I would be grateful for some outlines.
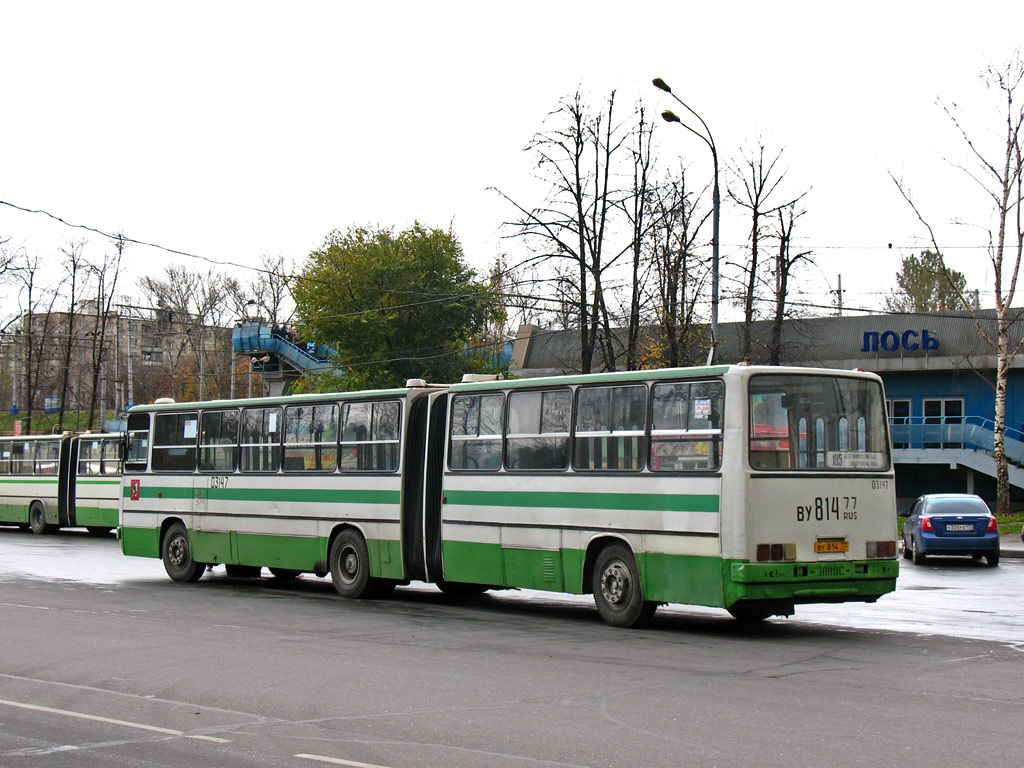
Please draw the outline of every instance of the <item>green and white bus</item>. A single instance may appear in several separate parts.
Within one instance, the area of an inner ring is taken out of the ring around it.
[[[109,532],[117,527],[121,484],[120,459],[123,437],[119,434],[64,434],[59,435],[0,437],[0,525],[16,525],[38,534],[48,533],[63,527],[85,527],[92,533]]]
[[[433,582],[448,593],[513,587],[592,595],[602,619],[615,626],[642,625],[662,602],[722,607],[745,621],[793,613],[796,604],[875,600],[894,589],[897,574],[894,483],[881,380],[865,372],[735,365],[513,380],[472,380],[444,387],[413,380],[395,390],[215,402],[138,406],[129,413],[120,532],[124,554],[163,558],[167,573],[178,582],[199,579],[208,565],[224,563],[235,575],[257,575],[263,566],[282,579],[306,572],[331,576],[337,592],[346,597],[380,596],[409,581]]]

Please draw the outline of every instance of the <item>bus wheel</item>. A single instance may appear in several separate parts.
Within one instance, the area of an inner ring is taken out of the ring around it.
[[[29,527],[33,534],[42,535],[50,532],[51,528],[45,521],[44,509],[39,503],[33,503],[30,509],[29,518]]]
[[[301,571],[289,569],[270,567],[269,571],[276,579],[284,581],[289,580],[293,580],[297,578],[301,575]]]
[[[447,596],[458,599],[469,599],[477,597],[484,594],[489,588],[487,585],[455,582],[450,582],[443,580],[436,581],[436,586]]]
[[[611,626],[627,628],[645,625],[656,612],[657,602],[643,601],[642,588],[635,560],[630,550],[622,544],[611,544],[603,549],[597,557],[592,577],[592,589],[597,609],[602,619]]]
[[[349,598],[369,597],[368,588],[371,582],[369,570],[369,558],[366,545],[361,535],[350,528],[340,533],[333,542],[329,557],[332,582],[339,595]]]
[[[773,614],[769,605],[756,602],[737,602],[728,607],[728,612],[736,619],[741,622],[748,623],[754,623],[763,621]]]
[[[225,567],[226,573],[229,577],[238,578],[258,578],[261,576],[262,566],[256,566],[233,564],[227,564]]]
[[[193,582],[198,580],[205,571],[205,564],[195,562],[191,556],[187,531],[183,524],[175,523],[168,528],[161,543],[161,555],[166,572],[174,580],[180,582]]]

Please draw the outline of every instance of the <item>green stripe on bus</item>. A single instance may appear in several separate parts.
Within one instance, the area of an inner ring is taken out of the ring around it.
[[[715,513],[719,512],[719,495],[710,494],[603,493],[581,492],[509,491],[463,491],[451,490],[444,493],[446,504],[469,506],[534,507],[553,508],[633,510],[702,512]]]
[[[0,483],[10,484],[11,483],[31,483],[56,484],[60,481],[55,476],[49,477],[42,477],[34,475],[19,475],[8,478],[0,479]]]
[[[400,490],[346,489],[224,488],[157,486],[142,485],[139,489],[139,498],[150,499],[158,498],[175,499],[206,499],[212,501],[245,501],[374,504],[398,504],[400,500]],[[125,486],[122,494],[124,498],[131,498],[131,487]]]

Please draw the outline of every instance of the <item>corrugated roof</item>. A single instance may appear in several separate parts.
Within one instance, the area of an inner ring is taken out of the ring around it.
[[[915,370],[933,368],[989,368],[995,365],[994,351],[979,333],[975,320],[967,312],[943,312],[787,319],[783,324],[780,357],[781,364],[852,368],[861,367],[872,370]],[[579,371],[579,332],[574,329],[553,331],[536,328],[522,328],[519,337],[528,331],[531,335],[522,370],[567,373]],[[720,339],[715,363],[738,362],[741,358],[742,323],[721,323],[719,327]],[[767,320],[752,325],[751,363],[767,362],[771,324]],[[983,330],[994,340],[996,329],[995,311],[986,310],[977,313]],[[696,361],[706,354],[707,342],[699,336],[692,345],[692,356]],[[620,357],[625,346],[625,329],[614,329],[613,344]],[[1018,346],[1024,338],[1024,323],[1011,326],[1011,343]],[[925,349],[926,339],[936,342],[937,348]],[[1024,367],[1024,356],[1018,356],[1014,367]],[[601,361],[598,353],[594,361],[594,370],[600,370]],[[656,335],[661,332],[656,328],[647,328],[644,333]]]

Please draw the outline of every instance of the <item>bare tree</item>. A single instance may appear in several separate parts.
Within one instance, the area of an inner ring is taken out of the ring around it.
[[[106,348],[107,326],[115,294],[125,243],[123,236],[119,236],[114,242],[115,254],[111,256],[105,254],[101,262],[91,266],[96,286],[92,340],[90,352],[91,372],[91,381],[88,423],[88,429],[93,429],[101,376]],[[100,400],[99,405],[101,413],[100,419],[101,423],[105,417],[105,403]]]
[[[64,257],[63,264],[65,272],[64,284],[67,288],[67,310],[65,314],[63,347],[62,352],[60,401],[57,429],[63,429],[73,350],[78,339],[76,326],[78,293],[85,274],[86,261],[83,255],[84,240],[70,243],[60,249]]]
[[[775,277],[775,306],[768,346],[769,364],[776,365],[780,364],[781,348],[781,336],[783,321],[787,314],[787,310],[790,282],[794,268],[801,262],[810,260],[811,251],[794,252],[793,245],[795,224],[806,212],[799,206],[799,198],[777,209],[777,228],[775,234],[778,244],[773,272]]]
[[[537,157],[538,174],[551,185],[548,197],[541,206],[529,208],[498,192],[518,210],[519,217],[510,223],[516,235],[537,244],[537,254],[520,267],[539,262],[554,266],[557,289],[569,303],[579,332],[580,370],[587,373],[594,369],[598,354],[605,369],[615,370],[616,352],[611,333],[611,321],[605,283],[609,271],[624,254],[630,251],[630,244],[609,252],[614,217],[621,209],[623,195],[614,172],[630,135],[629,125],[617,123],[614,92],[610,95],[602,113],[591,114],[578,90],[572,97],[564,99],[550,117],[558,122],[550,131],[536,135],[526,149]],[[558,269],[557,262],[564,262],[569,269]]]
[[[1004,68],[989,67],[984,76],[987,87],[997,93],[1005,129],[999,154],[986,153],[967,130],[955,108],[941,105],[965,143],[971,160],[971,166],[958,166],[983,192],[991,203],[992,221],[988,228],[989,236],[988,257],[994,274],[995,332],[972,310],[977,331],[996,355],[994,418],[994,453],[997,487],[997,511],[1002,514],[1010,512],[1009,474],[1005,446],[1006,398],[1009,370],[1022,345],[1011,341],[1011,327],[1022,318],[1022,310],[1012,308],[1024,249],[1024,220],[1021,215],[1024,202],[1024,166],[1022,162],[1022,130],[1024,126],[1024,101],[1017,101],[1018,91],[1024,78],[1024,63],[1018,50]],[[935,232],[915,203],[907,187],[890,173],[891,177],[902,195],[928,233],[935,253],[942,253]],[[943,263],[942,267],[947,283],[955,288],[957,284]],[[962,306],[971,307],[971,303],[962,294],[958,297]]]
[[[741,162],[730,166],[731,178],[727,193],[730,199],[747,213],[751,223],[747,260],[741,265],[745,277],[743,287],[737,298],[743,308],[743,322],[741,328],[741,358],[745,361],[751,360],[751,328],[757,312],[756,301],[761,293],[763,265],[761,261],[761,244],[771,234],[769,223],[778,211],[794,201],[790,200],[778,200],[778,191],[786,175],[785,171],[777,167],[783,153],[781,149],[772,157],[766,157],[766,147],[761,141],[750,154],[743,154]]]
[[[58,291],[46,289],[39,281],[41,264],[39,255],[22,253],[12,269],[20,286],[19,297],[19,312],[21,319],[23,391],[21,397],[26,411],[25,432],[30,434],[35,401],[46,378],[43,362],[44,352],[52,342],[51,335],[54,329],[54,316],[53,309],[58,297]]]
[[[659,184],[651,193],[654,224],[646,236],[647,261],[655,278],[655,305],[662,338],[651,342],[659,347],[650,354],[652,363],[668,365],[674,367],[699,361],[692,353],[694,346],[691,342],[696,332],[698,302],[709,275],[709,264],[698,253],[700,232],[711,214],[710,208],[699,214],[698,205],[708,188],[695,195],[687,188],[685,170],[680,168],[678,175]]]

